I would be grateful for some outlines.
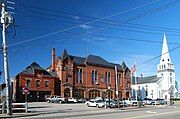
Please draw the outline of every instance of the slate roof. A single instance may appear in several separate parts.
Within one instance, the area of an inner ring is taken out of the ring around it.
[[[85,63],[86,58],[75,56],[74,57],[73,62],[76,64],[80,65],[84,65]]]
[[[35,62],[34,62],[24,70],[18,74],[27,74],[28,75],[35,74],[36,71],[41,71],[42,72],[44,76],[50,76],[51,77],[55,75],[53,75],[47,71],[38,64]]]
[[[157,82],[160,78],[161,80],[161,77],[157,77],[155,74],[154,76],[142,77],[136,77],[137,83],[138,84],[152,83]],[[132,84],[135,84],[135,77],[132,77]]]
[[[114,65],[113,64],[108,62],[104,59],[99,56],[91,55],[89,55],[86,59],[85,63],[86,62],[88,64],[101,66],[110,67],[114,67]]]
[[[76,64],[74,65],[83,65],[88,64],[93,65],[106,67],[113,68],[116,66],[117,66],[117,69],[120,70],[125,69],[129,69],[123,61],[122,65],[123,63],[122,67],[120,64],[111,63],[102,58],[102,57],[94,55],[90,55],[86,58],[82,57],[69,55],[65,49],[64,49],[62,53],[61,57],[59,57],[62,61],[66,59],[67,58],[68,58]]]

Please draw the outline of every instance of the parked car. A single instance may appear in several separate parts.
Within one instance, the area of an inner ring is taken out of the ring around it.
[[[142,102],[146,104],[144,105],[151,105],[155,103],[153,100],[154,99],[148,98],[144,98]]]
[[[59,96],[54,95],[54,96],[47,97],[46,100],[48,103],[56,103],[54,102],[59,103],[63,103],[61,102],[65,101],[65,99]]]
[[[122,100],[119,102],[121,107],[127,107],[129,105],[124,101],[126,100]]]
[[[138,101],[136,100],[131,100],[131,106],[138,106]]]
[[[68,102],[78,103],[77,102],[79,101],[77,99],[73,98],[68,98]]]
[[[105,105],[108,107],[114,108],[118,107],[117,101],[113,100],[109,100],[111,101],[105,101]]]
[[[92,99],[90,100],[85,102],[85,105],[89,107],[99,107],[97,108],[102,107],[106,104],[101,100],[98,100]]]
[[[157,98],[156,100],[159,105],[163,105],[167,104],[167,101],[164,99]]]

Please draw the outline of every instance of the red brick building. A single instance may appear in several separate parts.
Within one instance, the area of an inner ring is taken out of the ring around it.
[[[60,87],[61,87],[59,91],[61,96],[64,97],[86,98],[92,98],[99,97],[106,98],[107,92],[108,87],[110,87],[110,94],[111,98],[116,98],[116,93],[119,92],[119,96],[121,99],[124,98],[130,98],[131,86],[131,78],[130,76],[131,74],[129,69],[123,61],[121,65],[119,64],[111,63],[102,58],[98,56],[93,55],[89,55],[87,58],[69,55],[66,50],[64,50],[61,56],[56,59],[55,53],[55,49],[53,49],[52,56],[52,66],[47,70],[51,71],[55,71],[59,77],[59,78],[61,82]],[[117,74],[116,76],[115,69],[115,65],[117,68]],[[117,80],[116,81],[116,77],[117,75]]]
[[[13,101],[16,102],[25,102],[25,94],[23,94],[23,87],[27,87],[28,88],[30,93],[28,95],[28,101],[44,101],[45,99],[45,95],[58,95],[60,94],[60,90],[57,89],[60,89],[60,81],[58,77],[55,73],[49,72],[44,69],[39,65],[36,63],[34,62],[24,70],[18,74],[17,75],[14,79],[13,82]]]

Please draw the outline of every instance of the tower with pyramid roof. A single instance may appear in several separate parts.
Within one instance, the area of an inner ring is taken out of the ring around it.
[[[174,93],[178,91],[175,89],[176,82],[175,75],[174,65],[171,61],[168,48],[167,39],[165,34],[164,34],[162,50],[160,61],[160,62],[157,66],[157,77],[162,77],[160,81],[158,82],[159,84],[159,90],[160,88],[159,93],[158,91],[160,97],[165,99],[169,99],[170,97],[170,90],[171,92],[173,88],[173,93]]]

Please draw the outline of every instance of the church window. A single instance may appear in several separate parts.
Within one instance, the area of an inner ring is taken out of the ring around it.
[[[161,76],[163,76],[163,73],[161,73]]]
[[[165,64],[164,67],[165,68],[166,68]]]
[[[172,85],[172,77],[170,77],[170,82]]]
[[[169,59],[168,60],[169,62]]]
[[[170,73],[170,76],[172,76],[172,73]]]
[[[163,66],[162,64],[162,68],[163,70]]]
[[[161,60],[164,61],[164,60],[165,59]]]
[[[146,90],[146,98],[148,95],[148,90]]]

